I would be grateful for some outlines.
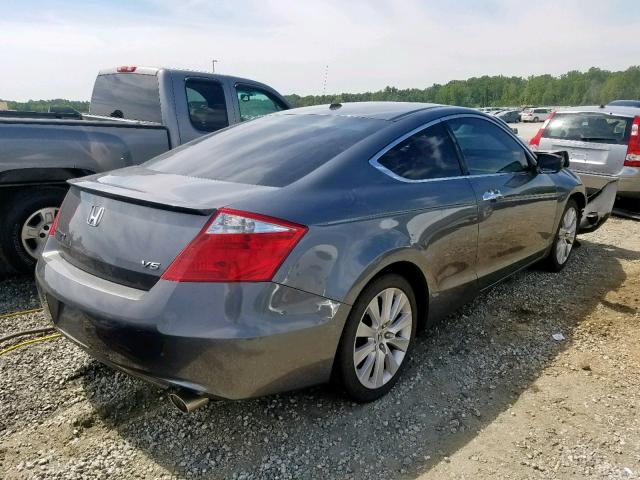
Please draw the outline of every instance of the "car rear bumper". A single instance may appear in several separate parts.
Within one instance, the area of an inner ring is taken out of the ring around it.
[[[574,171],[580,178],[585,186],[586,190],[590,194],[603,188],[605,185],[613,180],[618,179],[618,197],[640,198],[640,168],[630,167],[623,167],[621,174],[615,176]]]
[[[55,251],[45,251],[36,268],[36,282],[41,296],[56,328],[99,361],[158,384],[183,388],[211,396],[232,399],[249,398],[321,383],[329,379],[338,343],[350,306],[272,282],[238,283],[180,283],[160,280],[150,291],[142,291],[110,282],[89,274],[69,264]]]

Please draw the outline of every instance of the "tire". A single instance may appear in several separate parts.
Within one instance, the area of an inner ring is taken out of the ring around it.
[[[576,235],[580,220],[580,212],[577,204],[574,199],[569,199],[566,205],[557,230],[554,239],[551,249],[545,260],[545,265],[550,271],[557,272],[561,271],[567,264],[573,250],[576,240]],[[571,215],[573,215],[573,221],[571,224],[571,228],[567,229],[566,220],[570,220]],[[568,232],[566,235],[564,232]],[[570,213],[572,211],[575,213]]]
[[[534,117],[533,121],[534,123],[538,123],[539,122],[539,118],[538,117]]]
[[[8,205],[7,211],[1,214],[0,223],[0,257],[4,258],[10,267],[19,272],[32,272],[36,262],[36,253],[46,239],[52,220],[50,213],[56,211],[64,198],[66,190],[62,188],[52,187],[43,187],[23,190],[5,199]],[[33,238],[23,239],[23,229],[29,226],[32,228],[24,234],[33,234]]]
[[[369,402],[377,399],[384,395],[394,386],[408,362],[414,343],[417,326],[417,305],[412,287],[405,278],[395,274],[388,274],[375,279],[363,290],[353,306],[346,323],[338,349],[336,361],[336,378],[348,396],[358,402]],[[370,303],[374,304],[382,314],[382,321],[380,329],[375,329],[374,317],[368,313]],[[396,314],[384,316],[384,303],[389,301],[393,309],[394,302],[403,298],[405,302],[400,304]]]

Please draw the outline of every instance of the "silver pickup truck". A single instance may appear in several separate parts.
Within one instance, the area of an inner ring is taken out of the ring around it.
[[[252,80],[208,73],[170,69],[126,66],[101,71],[96,80],[92,95],[89,114],[69,113],[0,112],[0,271],[27,271],[33,267],[39,246],[47,236],[58,208],[66,192],[66,183],[69,179],[140,163],[203,135],[243,121],[291,107],[286,100],[271,87]]]

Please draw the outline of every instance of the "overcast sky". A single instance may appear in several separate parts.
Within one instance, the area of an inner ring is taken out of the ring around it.
[[[283,1],[127,0],[0,0],[0,98],[15,100],[56,98],[89,99],[94,78],[99,69],[119,65],[171,66],[210,71],[212,58],[220,60],[215,67],[218,72],[248,77],[270,84],[283,93],[322,94],[325,65],[329,67],[326,93],[355,92],[380,89],[388,86],[423,88],[437,83],[483,75],[523,75],[546,73],[559,74],[574,69],[584,70],[592,66],[616,70],[640,64],[640,0],[426,0],[366,1],[344,0]]]

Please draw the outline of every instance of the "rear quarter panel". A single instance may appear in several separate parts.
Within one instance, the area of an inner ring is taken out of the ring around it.
[[[308,203],[335,213],[341,219],[327,220],[312,224],[308,232],[279,270],[273,281],[352,305],[360,292],[373,277],[386,267],[397,262],[409,262],[421,269],[429,290],[416,292],[416,296],[429,296],[429,319],[436,318],[468,299],[474,288],[476,280],[475,267],[477,240],[477,205],[471,187],[464,176],[452,181],[420,183],[403,183],[387,177],[382,185],[364,186],[347,192],[327,194],[324,202],[310,196],[295,202],[298,210]]]

